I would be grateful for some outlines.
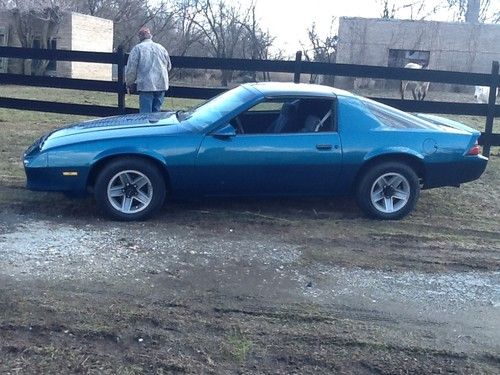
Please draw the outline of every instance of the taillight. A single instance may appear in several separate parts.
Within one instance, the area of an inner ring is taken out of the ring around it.
[[[480,145],[479,147],[477,140],[476,142],[469,150],[467,154],[468,155],[477,155],[481,154],[482,151]]]

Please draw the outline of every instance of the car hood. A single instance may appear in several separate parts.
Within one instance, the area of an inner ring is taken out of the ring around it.
[[[130,137],[153,136],[178,135],[192,132],[192,128],[184,125],[178,121],[175,112],[160,112],[149,114],[136,114],[104,118],[76,123],[47,134],[37,141],[38,149],[43,150],[55,147],[72,144],[91,141]]]
[[[135,114],[110,117],[85,121],[73,124],[57,130],[52,133],[48,136],[48,139],[53,139],[77,135],[83,135],[87,133],[106,132],[112,130],[120,130],[158,126],[179,124],[174,112],[156,112],[158,113],[142,114]]]

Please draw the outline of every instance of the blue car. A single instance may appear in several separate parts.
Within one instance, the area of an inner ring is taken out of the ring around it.
[[[487,162],[478,145],[479,132],[460,123],[430,115],[411,115],[368,99],[326,86],[285,83],[250,83],[230,90],[188,111],[127,115],[81,122],[55,131],[40,138],[25,151],[24,162],[28,190],[67,192],[70,196],[93,193],[100,208],[110,217],[119,220],[144,220],[162,207],[167,194],[174,197],[301,196],[355,196],[360,207],[367,215],[379,219],[401,219],[415,208],[421,189],[458,185],[479,178],[485,169]]]

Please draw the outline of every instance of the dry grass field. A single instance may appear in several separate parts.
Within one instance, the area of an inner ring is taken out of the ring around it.
[[[100,374],[326,374],[337,373],[372,374],[422,373],[496,374],[500,372],[500,289],[500,157],[496,148],[484,175],[477,181],[457,187],[423,191],[415,212],[404,220],[393,222],[368,221],[350,199],[298,199],[168,202],[160,215],[145,223],[117,223],[103,219],[92,199],[71,200],[59,194],[27,192],[20,158],[24,149],[40,135],[83,117],[0,109],[0,374],[67,373]],[[2,96],[59,100],[112,105],[116,97],[49,89],[41,90],[1,87]],[[168,99],[165,108],[180,109],[194,104],[191,100]],[[461,118],[465,122],[480,129],[484,118]],[[126,98],[129,106],[137,105],[136,98]]]

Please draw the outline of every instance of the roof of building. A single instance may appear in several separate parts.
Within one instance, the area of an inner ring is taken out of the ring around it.
[[[500,30],[500,24],[488,23],[475,23],[457,22],[447,21],[425,20],[397,19],[397,18],[392,19],[390,18],[375,18],[353,17],[344,16],[339,18],[341,20],[354,21],[359,21],[384,22],[396,24],[406,23],[421,24],[433,24],[452,25],[464,27],[474,27],[472,26],[499,28]]]

